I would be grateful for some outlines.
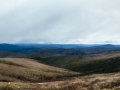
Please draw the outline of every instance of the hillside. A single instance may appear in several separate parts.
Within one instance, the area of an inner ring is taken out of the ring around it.
[[[39,83],[29,83],[13,82],[0,82],[0,90],[120,90],[120,73],[112,73],[108,74],[98,74],[89,76],[75,77],[64,80],[56,81],[49,82]]]
[[[60,68],[58,68],[46,65],[39,63],[36,61],[31,59],[19,58],[0,58],[0,82],[6,82],[17,81],[28,82],[26,81],[33,82],[38,82],[50,80],[55,80],[62,77],[67,77],[76,75],[79,74],[71,71],[70,71]]]
[[[84,75],[88,74],[101,73],[105,73],[118,72],[120,69],[119,70],[120,66],[120,52],[108,52],[106,53],[102,53],[90,55],[78,56],[63,56],[51,57],[41,58],[37,57],[33,59],[35,59],[39,60],[39,61],[47,64],[50,65],[54,66],[68,69],[74,71],[82,73]]]

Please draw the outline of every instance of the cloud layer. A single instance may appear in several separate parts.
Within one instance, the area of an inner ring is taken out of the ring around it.
[[[120,34],[119,36],[120,30],[120,4],[119,6],[120,1],[118,0],[16,0],[1,0],[0,3],[0,43],[79,43],[120,43]]]

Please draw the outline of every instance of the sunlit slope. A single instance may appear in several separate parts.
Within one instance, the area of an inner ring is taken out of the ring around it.
[[[69,76],[75,75],[78,73],[73,72],[63,69],[50,66],[39,63],[36,61],[31,59],[17,58],[0,58],[0,81],[29,81],[33,82],[33,81],[37,82],[38,80],[38,82],[42,81],[55,79],[57,78]]]

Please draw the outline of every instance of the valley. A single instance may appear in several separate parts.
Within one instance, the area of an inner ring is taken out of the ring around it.
[[[72,45],[11,45],[8,44],[4,45],[0,45],[0,75],[0,90],[119,90],[120,88],[120,48],[117,44],[117,46],[113,45],[94,45],[90,46]]]

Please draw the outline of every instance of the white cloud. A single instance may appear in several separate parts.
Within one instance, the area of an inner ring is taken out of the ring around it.
[[[120,7],[119,5],[120,1],[118,0],[1,0],[0,3],[0,42],[3,43],[3,42],[10,43],[24,42],[43,43],[99,43],[116,42],[120,43],[119,36],[120,30],[120,24],[119,26],[120,20]]]

